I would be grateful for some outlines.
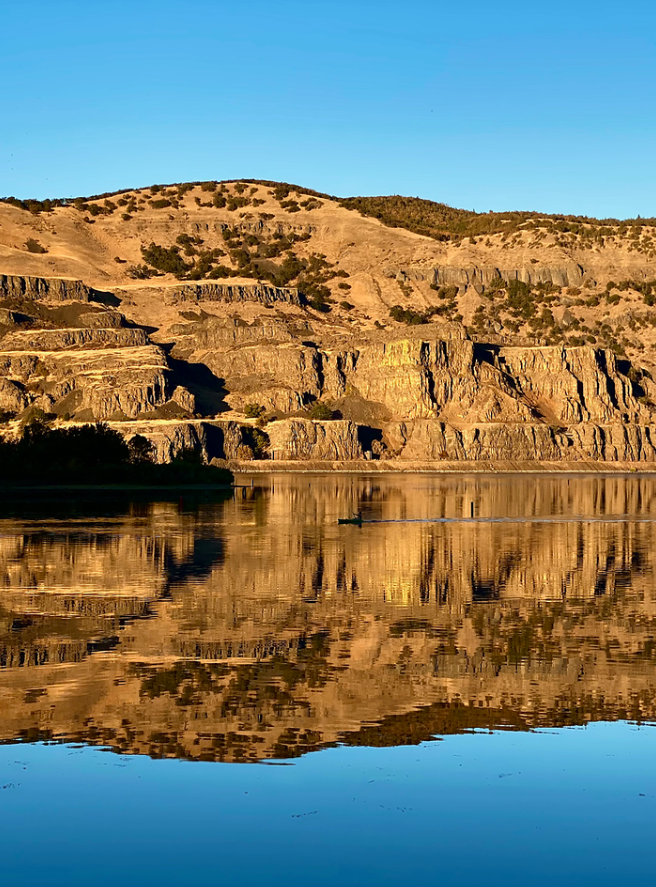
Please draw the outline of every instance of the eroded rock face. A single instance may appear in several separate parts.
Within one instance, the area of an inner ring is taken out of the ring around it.
[[[27,406],[28,400],[22,386],[16,382],[0,377],[0,412],[18,413]]]
[[[12,416],[33,407],[76,421],[132,422],[124,434],[144,433],[139,424],[145,422],[159,459],[166,462],[184,447],[200,450],[204,458],[339,461],[397,458],[403,462],[478,461],[656,461],[655,384],[607,351],[590,347],[508,347],[472,342],[464,335],[450,338],[349,341],[346,337],[318,341],[303,314],[265,312],[248,322],[238,316],[216,317],[199,308],[180,314],[187,321],[171,326],[172,347],[153,344],[145,328],[128,326],[120,311],[87,304],[95,292],[78,281],[0,276],[0,294],[12,299],[2,318],[4,335],[0,336],[0,410]],[[296,292],[264,285],[182,284],[168,294],[176,301],[247,301],[300,303]],[[224,409],[243,411],[251,403],[280,416],[264,428],[268,441],[246,423],[216,419]],[[288,415],[301,413],[318,399],[334,406],[336,420],[320,422]],[[464,269],[474,283],[509,274],[496,269]],[[536,266],[530,273],[546,280],[546,272]]]
[[[174,325],[171,331],[177,338],[175,349],[175,355],[188,355],[199,349],[227,349],[244,345],[281,343],[293,341],[296,336],[309,335],[312,330],[308,323],[299,323],[291,324],[278,318],[265,318],[249,324],[238,318],[225,319],[213,316],[196,322]]]
[[[456,423],[547,421],[551,423],[649,421],[651,412],[632,395],[632,383],[618,371],[616,360],[611,353],[591,348],[507,348],[487,350],[467,340],[429,342],[407,340],[362,347],[359,351],[321,354],[324,385],[320,396],[338,398],[353,390],[367,400],[386,405],[395,417],[416,418],[440,417]]]
[[[557,346],[537,348],[502,348],[498,354],[498,364],[507,375],[517,380],[518,388],[527,401],[540,408],[545,415],[565,424],[571,424],[588,421],[597,422],[627,421],[634,422],[647,416],[647,411],[641,407],[633,395],[630,380],[618,373],[616,360],[612,352],[584,347],[563,348]]]
[[[362,459],[364,455],[358,435],[358,427],[354,422],[341,420],[325,422],[303,419],[280,420],[267,426],[267,433],[269,437],[271,457],[275,460],[303,460],[310,459],[333,460],[345,460]]]
[[[72,329],[50,330],[23,330],[10,333],[0,341],[0,352],[37,352],[58,351],[70,349],[123,348],[146,346],[150,340],[143,329],[113,328],[111,329]]]
[[[173,288],[167,295],[168,304],[177,304],[187,302],[255,302],[264,305],[272,305],[276,303],[285,303],[300,306],[302,302],[298,290],[291,287],[282,288],[260,284],[227,284],[200,283],[196,284],[186,284]]]
[[[518,280],[529,284],[550,283],[560,287],[579,285],[584,278],[584,269],[573,261],[565,265],[557,266],[551,266],[530,265],[512,269],[506,269],[488,266],[463,268],[459,268],[444,266],[434,269],[432,283],[439,285],[456,285],[464,290],[471,286],[481,292],[487,288],[493,280],[500,278],[507,282],[511,280]]]
[[[199,453],[204,461],[210,462],[214,459],[223,460],[243,459],[248,455],[249,443],[249,428],[233,421],[203,421],[147,420],[139,419],[132,422],[109,422],[110,426],[121,433],[127,441],[138,434],[150,440],[155,448],[155,460],[161,463],[171,462],[183,449],[190,449]]]
[[[301,409],[308,401],[319,397],[322,390],[321,355],[317,348],[293,344],[244,347],[228,351],[210,350],[203,355],[203,361],[217,377],[229,380],[227,401],[234,409],[240,409],[249,402],[256,402],[268,408],[289,412]]]
[[[461,267],[446,265],[427,270],[408,267],[391,269],[387,272],[401,281],[409,280],[426,281],[437,286],[456,286],[460,292],[466,292],[470,287],[481,293],[488,289],[492,281],[501,279],[507,282],[517,280],[529,284],[548,283],[560,287],[580,285],[586,275],[582,266],[574,262],[561,265],[529,265],[507,269],[494,266],[469,266]]]
[[[74,300],[87,302],[91,300],[92,289],[79,280],[34,277],[10,275],[0,275],[0,298],[58,301]]]
[[[58,408],[65,412],[89,411],[88,419],[105,420],[118,411],[132,418],[163,405],[169,400],[170,387],[167,376],[167,366],[163,353],[153,345],[135,348],[77,351],[74,357],[69,351],[45,352],[0,352],[0,373],[11,381],[25,384],[30,383],[35,404],[48,411]]]

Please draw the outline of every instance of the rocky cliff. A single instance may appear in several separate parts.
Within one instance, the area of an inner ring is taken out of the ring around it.
[[[56,301],[74,300],[81,301],[89,301],[91,297],[91,289],[79,280],[70,280],[54,278],[47,278],[0,274],[0,299],[18,299]]]
[[[473,265],[468,267],[444,266],[423,270],[412,268],[391,268],[387,271],[401,282],[411,281],[422,282],[426,281],[436,286],[456,286],[464,295],[470,287],[480,295],[490,289],[490,285],[501,280],[506,282],[516,280],[529,284],[551,284],[560,289],[571,286],[580,286],[586,277],[584,268],[577,263],[571,262],[563,265],[522,265],[521,267],[507,268],[492,266],[477,266]]]
[[[654,462],[656,310],[656,232],[644,219],[625,224],[527,215],[471,217],[476,234],[451,231],[442,231],[439,205],[428,208],[440,224],[418,229],[404,199],[372,199],[377,218],[370,217],[367,200],[341,201],[269,183],[210,183],[120,193],[115,200],[62,202],[43,211],[0,202],[0,431],[15,435],[37,409],[56,422],[112,421],[128,435],[147,431],[163,460],[192,445],[207,458],[266,461],[445,463],[481,461]]]
[[[168,299],[171,304],[175,304],[187,302],[224,302],[229,303],[252,302],[267,306],[277,303],[284,303],[301,306],[301,299],[297,289],[257,285],[217,284],[205,283],[194,285],[190,284],[173,288],[168,295]]]

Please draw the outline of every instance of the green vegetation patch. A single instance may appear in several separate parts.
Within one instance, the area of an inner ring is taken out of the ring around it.
[[[145,438],[137,434],[127,443],[119,433],[103,423],[92,424],[52,430],[42,419],[34,418],[23,429],[22,437],[17,441],[0,440],[0,484],[13,487],[49,484],[118,484],[167,486],[204,483],[220,485],[232,483],[233,477],[229,471],[203,464],[199,453],[186,451],[181,452],[172,463],[163,465],[154,463],[154,446]]]

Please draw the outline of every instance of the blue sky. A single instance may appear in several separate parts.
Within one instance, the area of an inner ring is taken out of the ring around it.
[[[530,209],[604,216],[656,216],[656,2],[470,0],[459,4],[440,0],[279,2],[107,0],[103,3],[4,0],[0,4],[0,121],[0,194],[23,197],[74,196],[154,183],[245,177],[289,181],[339,195],[398,193],[425,197],[476,210]]]

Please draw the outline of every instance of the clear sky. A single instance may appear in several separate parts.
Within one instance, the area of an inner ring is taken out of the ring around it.
[[[619,217],[656,215],[656,0],[568,0],[431,0],[302,0],[185,0],[95,0],[0,0],[0,195],[39,198],[84,195],[126,187],[201,179],[262,178],[287,181],[339,195],[398,193],[425,197],[480,211],[522,209]]]

